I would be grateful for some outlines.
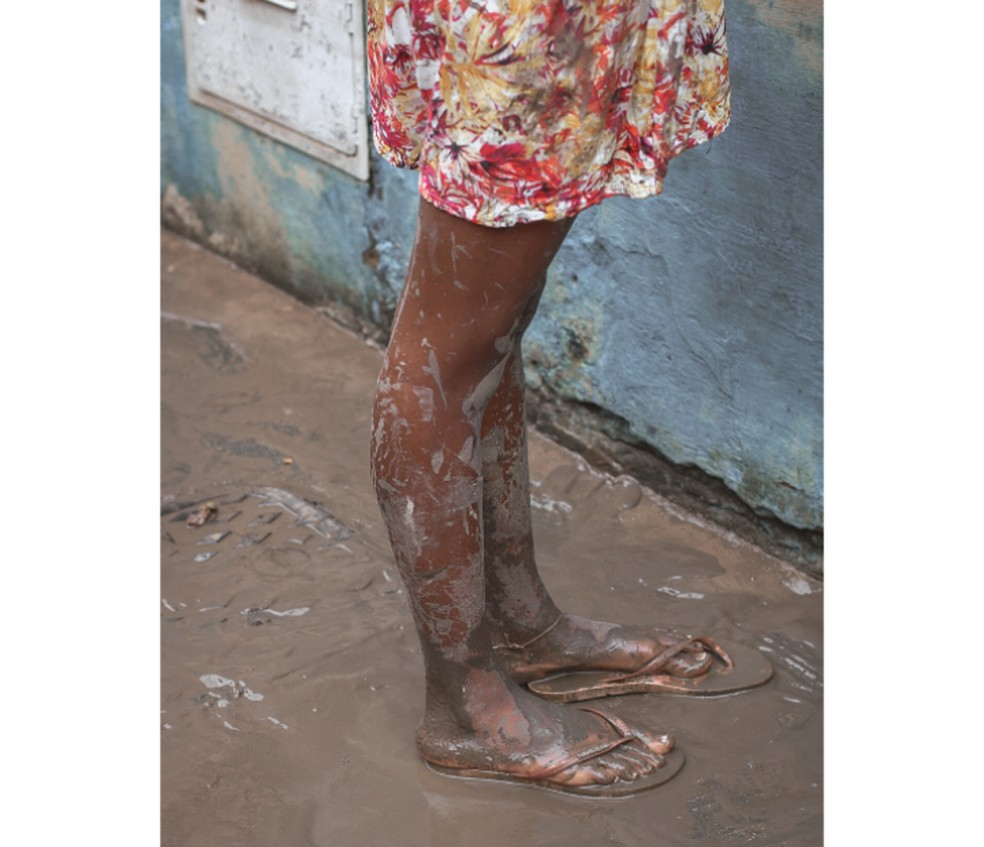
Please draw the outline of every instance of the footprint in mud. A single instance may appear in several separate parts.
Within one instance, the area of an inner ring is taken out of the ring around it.
[[[249,565],[252,570],[261,575],[279,577],[302,574],[306,572],[311,565],[311,555],[301,548],[295,546],[291,547],[264,548],[260,556],[249,558]]]

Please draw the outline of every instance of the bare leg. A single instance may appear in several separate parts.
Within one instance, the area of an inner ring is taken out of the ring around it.
[[[570,751],[611,741],[611,728],[595,715],[542,701],[514,683],[496,661],[486,617],[482,530],[482,474],[480,439],[482,419],[542,288],[545,272],[570,224],[529,224],[509,229],[491,229],[464,222],[422,202],[413,254],[374,400],[372,446],[373,479],[400,573],[405,583],[424,656],[426,679],[425,711],[417,735],[418,748],[429,762],[455,768],[483,767],[523,777],[564,759]],[[588,763],[564,768],[548,777],[558,784],[583,785],[636,779],[659,768],[673,743],[667,736],[646,736],[644,747],[620,747]]]
[[[490,401],[483,420],[482,441],[484,544],[486,579],[486,607],[500,662],[518,682],[566,669],[635,670],[681,639],[665,631],[626,627],[563,614],[550,598],[536,567],[532,533],[524,403],[525,383],[520,339],[516,340],[499,387]],[[680,676],[695,676],[707,670],[712,659],[697,642],[669,660],[664,671]]]

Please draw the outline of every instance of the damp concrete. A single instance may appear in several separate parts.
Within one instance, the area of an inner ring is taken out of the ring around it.
[[[563,609],[602,620],[672,626],[755,647],[772,660],[776,675],[760,689],[714,698],[632,695],[604,700],[604,707],[627,721],[674,733],[687,762],[678,776],[655,790],[621,800],[589,800],[506,784],[451,779],[430,771],[416,753],[412,736],[424,702],[420,650],[369,482],[368,414],[382,352],[276,288],[165,230],[162,237],[161,645],[162,843],[167,847],[230,845],[420,845],[653,845],[724,844],[817,845],[822,844],[822,584],[791,566],[673,506],[632,479],[600,474],[572,453],[533,433],[530,443],[535,543],[544,579]]]

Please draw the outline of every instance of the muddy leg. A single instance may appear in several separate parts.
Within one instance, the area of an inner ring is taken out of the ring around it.
[[[525,386],[521,342],[518,336],[504,371],[503,379],[490,401],[483,420],[482,445],[484,548],[486,580],[486,609],[500,661],[516,681],[525,681],[567,668],[627,670],[637,669],[680,639],[672,633],[599,622],[562,613],[554,603],[540,577],[535,560],[531,522],[529,477],[524,409]],[[668,662],[664,671],[680,676],[693,677],[706,671],[713,661],[700,643],[694,643]],[[524,316],[523,330],[532,317],[534,306]]]
[[[401,577],[405,583],[425,661],[426,701],[417,739],[422,755],[431,762],[455,768],[481,767],[523,776],[564,758],[569,750],[610,740],[611,728],[591,714],[543,702],[516,685],[500,668],[493,651],[486,619],[482,529],[482,476],[480,438],[483,417],[542,287],[546,269],[570,224],[529,224],[509,229],[491,229],[464,222],[422,202],[410,267],[374,399],[372,443],[373,479]],[[619,748],[586,765],[562,769],[549,778],[572,785],[632,780],[659,767],[672,742],[665,736],[652,736],[643,750]]]

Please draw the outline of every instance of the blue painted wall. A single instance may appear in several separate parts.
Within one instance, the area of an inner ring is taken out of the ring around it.
[[[581,215],[554,265],[539,315],[529,331],[530,383],[570,400],[588,402],[624,419],[631,435],[681,465],[694,465],[720,480],[757,511],[803,529],[822,528],[822,4],[805,0],[728,0],[728,22],[733,88],[733,122],[720,139],[679,156],[671,165],[662,197],[640,201],[614,199]],[[312,301],[338,300],[370,323],[385,327],[395,307],[412,240],[417,201],[415,173],[396,170],[373,155],[371,183],[363,183],[188,101],[178,1],[162,0],[162,204],[166,223]]]

